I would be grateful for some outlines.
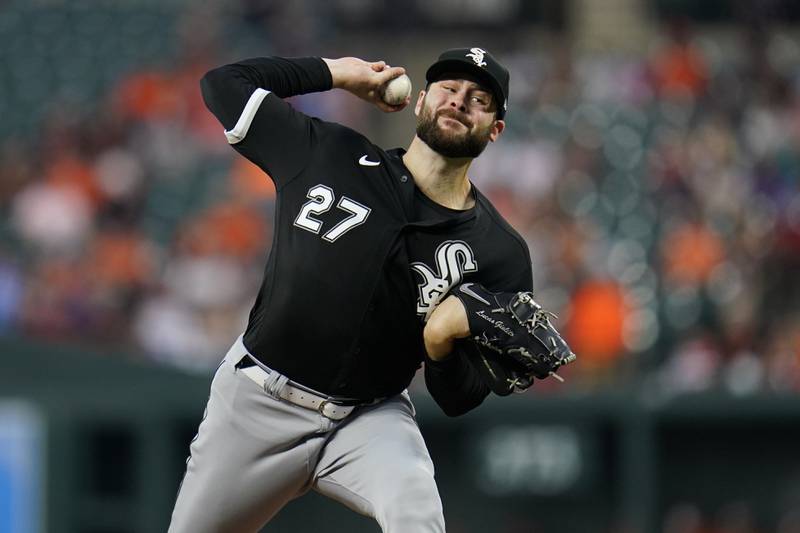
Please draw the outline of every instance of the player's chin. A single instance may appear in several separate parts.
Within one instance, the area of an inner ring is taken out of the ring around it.
[[[467,131],[440,130],[440,139],[446,144],[456,146],[460,146],[468,142],[469,138],[469,132]]]

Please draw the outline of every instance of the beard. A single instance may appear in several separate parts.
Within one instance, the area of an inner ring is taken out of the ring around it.
[[[462,115],[456,111],[448,108],[442,109],[437,114],[423,106],[416,127],[416,135],[432,149],[444,157],[453,158],[477,158],[486,147],[490,139],[491,129],[490,127],[483,130],[471,131],[472,124]],[[466,133],[461,133],[443,130],[436,121],[442,116],[457,120],[467,127]]]

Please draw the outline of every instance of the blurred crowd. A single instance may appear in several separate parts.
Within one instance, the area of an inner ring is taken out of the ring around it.
[[[507,132],[473,166],[471,178],[527,240],[533,256],[537,300],[560,315],[557,324],[581,359],[565,372],[580,390],[631,385],[671,394],[722,387],[740,395],[761,390],[800,391],[800,45],[779,33],[750,33],[732,45],[678,24],[661,31],[641,54],[571,52],[568,47],[497,51],[513,72]],[[5,136],[0,147],[0,332],[73,342],[140,352],[165,363],[202,371],[210,369],[243,328],[259,285],[271,241],[274,189],[266,176],[226,146],[220,125],[204,108],[197,84],[202,74],[218,61],[201,21],[188,21],[183,29],[185,45],[173,63],[142,65],[123,73],[81,113],[66,105],[50,105],[35,136]],[[369,129],[361,104],[334,92],[293,99],[295,107],[333,121],[343,115]]]
[[[570,344],[581,359],[575,369],[584,383],[613,385],[631,380],[665,394],[723,387],[738,395],[762,389],[800,391],[800,48],[795,40],[776,34],[744,34],[734,48],[677,23],[667,28],[639,58],[595,54],[576,58],[562,51],[536,58],[510,55],[516,78],[514,105],[525,114],[509,113],[511,134],[475,164],[476,179],[529,242],[540,301],[558,310]]]

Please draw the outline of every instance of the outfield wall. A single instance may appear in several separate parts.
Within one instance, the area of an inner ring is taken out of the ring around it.
[[[733,396],[709,393],[666,399],[630,390],[576,397],[523,395],[489,399],[480,409],[457,419],[446,418],[423,392],[416,395],[417,415],[435,463],[450,532],[572,532],[661,531],[667,514],[679,513],[683,502],[709,517],[727,513],[749,513],[763,531],[777,531],[778,524],[800,506],[800,398],[791,396]],[[191,439],[202,414],[211,377],[188,375],[130,360],[77,353],[72,349],[1,342],[0,373],[0,532],[124,533],[165,531]],[[290,504],[265,531],[378,531],[376,524],[312,493]]]

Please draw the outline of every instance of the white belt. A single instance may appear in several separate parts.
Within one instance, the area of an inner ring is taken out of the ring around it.
[[[340,420],[346,418],[353,410],[357,405],[342,406],[335,403],[329,398],[315,394],[286,383],[281,389],[279,393],[279,397],[291,403],[311,410],[315,410],[327,418],[334,420]],[[244,374],[263,389],[265,389],[265,384],[269,374],[263,369],[257,365],[243,368],[239,368],[238,371]]]

